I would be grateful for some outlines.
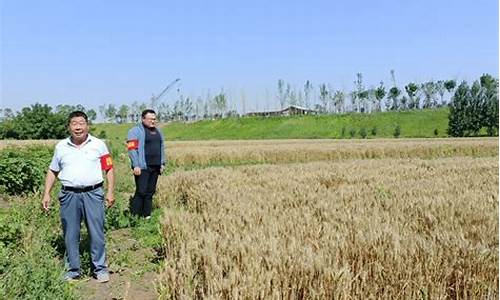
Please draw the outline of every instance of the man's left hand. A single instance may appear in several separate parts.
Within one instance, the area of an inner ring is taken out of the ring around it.
[[[108,208],[113,206],[114,202],[114,196],[112,192],[108,192],[106,196],[106,205]]]

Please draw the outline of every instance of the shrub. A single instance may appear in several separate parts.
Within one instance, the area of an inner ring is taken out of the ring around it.
[[[341,130],[341,137],[344,138],[345,136],[346,131],[346,127],[344,125]]]
[[[359,134],[360,132],[360,135],[364,140],[367,136],[367,132],[366,128],[362,127],[364,128],[361,128]]]
[[[401,134],[401,128],[399,124],[397,125],[396,126],[394,130],[394,133],[393,134],[395,138],[399,138]]]
[[[12,205],[5,214],[0,214],[0,299],[77,299],[76,295],[72,292],[72,287],[63,281],[62,277],[64,273],[63,264],[58,258],[62,257],[62,253],[52,245],[60,238],[59,223],[59,213],[54,209],[47,213],[43,212],[40,208],[41,194],[33,194],[18,202],[12,201]]]
[[[376,126],[374,126],[371,130],[371,132],[372,136],[376,136],[378,132],[378,130]]]
[[[0,168],[2,171],[0,174],[0,191],[10,195],[23,194],[36,191],[42,187],[45,175],[52,156],[53,150],[46,146],[33,146],[24,148],[16,147],[4,149],[0,151]]]
[[[354,138],[354,137],[356,133],[356,129],[352,128],[349,130],[350,137],[353,138]]]

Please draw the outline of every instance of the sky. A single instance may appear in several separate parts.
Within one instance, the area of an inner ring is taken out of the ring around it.
[[[0,106],[17,110],[37,102],[54,106],[58,104],[81,105],[95,108],[103,104],[130,104],[135,101],[148,103],[153,94],[157,95],[177,77],[182,80],[160,100],[172,105],[181,95],[195,99],[225,91],[233,105],[241,110],[241,99],[244,94],[246,110],[273,109],[277,104],[277,82],[279,78],[299,90],[308,79],[317,93],[322,82],[335,88],[353,91],[357,73],[362,73],[365,87],[378,86],[380,81],[391,86],[390,70],[394,70],[397,84],[402,87],[409,82],[448,79],[473,81],[486,72],[498,77],[499,51],[499,17],[498,1],[432,0],[413,1],[391,0],[365,1],[324,1],[262,0],[242,1],[215,0],[209,1],[79,1],[46,0],[42,1],[1,0],[1,83]]]

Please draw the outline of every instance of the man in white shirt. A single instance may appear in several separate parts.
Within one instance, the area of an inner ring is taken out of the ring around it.
[[[68,269],[64,279],[69,281],[79,278],[81,274],[79,249],[81,220],[84,219],[90,236],[90,249],[93,272],[96,279],[100,282],[109,282],[109,273],[106,263],[104,225],[105,220],[104,205],[105,198],[108,207],[113,205],[114,199],[113,193],[114,183],[113,164],[108,150],[104,142],[97,138],[90,135],[87,115],[79,110],[69,114],[68,123],[71,136],[61,141],[56,145],[53,158],[46,176],[44,193],[42,202],[43,208],[47,211],[50,206],[50,192],[55,182],[57,176],[63,186],[58,196],[60,203],[60,212],[66,249],[66,261]],[[106,198],[104,197],[102,170],[106,172],[107,190]]]

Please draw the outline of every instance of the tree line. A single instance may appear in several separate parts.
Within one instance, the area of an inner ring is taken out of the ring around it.
[[[362,73],[356,73],[356,79],[353,83],[355,88],[351,91],[347,92],[342,89],[335,89],[329,84],[323,83],[318,86],[319,92],[318,101],[314,102],[311,98],[314,88],[310,81],[306,81],[304,85],[301,89],[294,88],[290,83],[286,83],[283,79],[278,79],[277,92],[277,98],[282,109],[290,105],[301,106],[309,109],[313,109],[321,113],[343,113],[352,112],[367,113],[385,111],[399,111],[403,110],[435,108],[447,105],[449,99],[453,93],[457,85],[455,80],[445,80],[429,81],[422,83],[411,82],[406,84],[402,90],[396,85],[395,72],[391,69],[391,85],[387,86],[381,81],[378,86],[366,88]]]
[[[81,105],[71,106],[73,105],[57,105],[54,110],[50,105],[37,103],[28,107],[24,107],[20,112],[14,113],[10,108],[5,108],[1,110],[2,116],[2,122],[0,122],[0,139],[18,139],[22,140],[29,139],[60,139],[64,138],[68,135],[67,126],[67,119],[70,112],[77,110],[84,111],[89,118],[89,122],[96,121],[97,113],[92,109],[87,109]]]
[[[448,135],[455,136],[498,135],[498,80],[490,75],[484,74],[470,86],[464,81],[457,86],[456,80],[446,80],[430,81],[422,83],[410,82],[401,89],[397,86],[394,71],[391,71],[392,84],[386,87],[382,81],[377,87],[366,88],[361,73],[357,73],[353,91],[348,92],[333,88],[328,84],[320,84],[317,92],[309,79],[299,91],[281,79],[278,80],[276,99],[282,109],[292,105],[315,110],[318,114],[353,113],[369,113],[385,111],[399,111],[436,108],[446,106],[450,107]],[[115,123],[139,122],[142,110],[153,107],[160,122],[226,118],[239,115],[235,107],[230,101],[223,88],[213,96],[209,93],[203,98],[198,96],[195,101],[188,97],[180,96],[171,107],[168,103],[144,103],[134,102],[130,105],[124,104],[117,106],[113,104],[104,104],[99,107],[97,112],[93,109],[87,109],[81,105],[57,105],[54,109],[47,105],[36,104],[15,113],[9,108],[0,109],[0,138],[23,139],[41,139],[60,138],[66,135],[65,120],[70,111],[81,110],[87,113],[91,121],[95,121],[99,114],[102,120]],[[245,106],[245,96],[241,94],[242,106]]]
[[[481,130],[485,129],[488,136],[498,135],[499,104],[498,99],[498,95],[499,81],[486,73],[477,80],[470,86],[464,81],[458,87],[450,104],[449,123],[448,134],[456,137],[481,135]]]

